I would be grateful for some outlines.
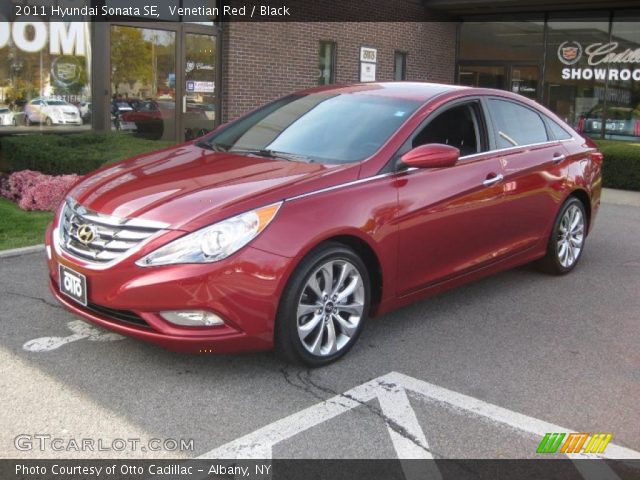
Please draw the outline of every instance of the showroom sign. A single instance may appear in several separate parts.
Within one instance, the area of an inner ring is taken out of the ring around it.
[[[618,80],[625,81],[629,80],[640,81],[640,48],[620,50],[618,42],[602,43],[594,43],[584,47],[577,41],[565,41],[558,48],[558,58],[563,65],[572,66],[578,64],[582,58],[586,58],[589,67],[601,67],[597,68],[582,67],[562,69],[562,80]],[[638,69],[632,65],[628,68],[621,67],[620,64],[637,64]],[[611,64],[616,65],[612,68]]]
[[[36,53],[45,49],[48,45],[50,55],[86,56],[86,51],[88,28],[86,22],[71,22],[65,23],[61,22],[21,21],[19,22],[0,22],[0,49],[7,47],[10,41],[18,49],[28,53]]]

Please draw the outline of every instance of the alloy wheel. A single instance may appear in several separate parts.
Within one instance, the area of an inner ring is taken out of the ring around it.
[[[351,341],[353,336],[357,331],[362,318],[365,306],[365,288],[361,274],[354,264],[346,260],[334,259],[325,263],[313,271],[307,279],[298,302],[296,315],[298,335],[305,349],[314,356],[324,357],[332,355],[344,349]]]
[[[556,252],[559,263],[565,268],[569,268],[573,266],[579,257],[583,247],[584,242],[585,224],[583,212],[577,205],[572,204],[565,212],[560,221],[556,247]]]

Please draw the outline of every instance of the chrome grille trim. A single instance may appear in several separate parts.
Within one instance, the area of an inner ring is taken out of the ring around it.
[[[167,228],[169,224],[138,219],[121,218],[91,211],[68,197],[65,201],[60,217],[58,229],[58,240],[60,248],[71,255],[90,263],[103,264],[121,259],[128,253],[148,240],[160,231]],[[94,232],[95,238],[88,243],[82,242],[78,235],[78,229],[83,225],[88,225]]]

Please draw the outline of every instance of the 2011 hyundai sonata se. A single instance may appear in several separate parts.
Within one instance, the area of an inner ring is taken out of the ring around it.
[[[333,361],[347,352],[356,341],[368,317],[378,315],[444,289],[537,259],[549,271],[561,275],[574,269],[580,258],[600,204],[602,154],[551,112],[529,100],[509,92],[421,83],[381,83],[311,89],[279,99],[193,142],[110,165],[86,177],[71,190],[48,230],[46,238],[51,291],[67,308],[91,322],[114,331],[181,351],[211,353],[275,348],[285,356],[315,366]]]

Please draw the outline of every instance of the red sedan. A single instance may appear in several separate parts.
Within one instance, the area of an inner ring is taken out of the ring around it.
[[[316,367],[341,357],[354,345],[368,317],[378,315],[454,286],[535,260],[547,271],[564,275],[578,264],[600,203],[602,155],[553,113],[526,98],[504,91],[415,83],[380,83],[311,89],[279,99],[196,141],[110,165],[88,176],[73,188],[48,230],[46,239],[51,291],[63,305],[85,319],[119,333],[155,343],[172,350],[213,353],[276,348],[284,356]]]

